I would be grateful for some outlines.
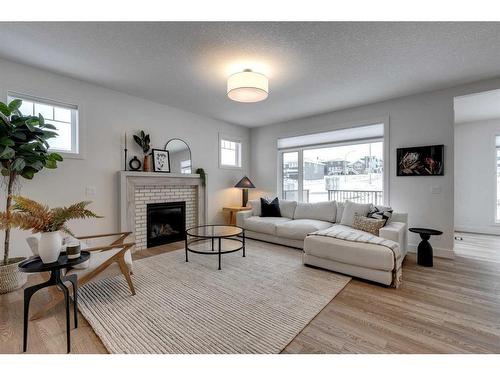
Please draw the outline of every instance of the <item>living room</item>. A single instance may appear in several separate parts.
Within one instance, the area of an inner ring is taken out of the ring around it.
[[[357,17],[305,22],[297,15],[286,22],[227,14],[226,19],[125,17],[126,23],[113,16],[85,22],[54,22],[54,18],[6,19],[0,23],[0,159],[3,175],[0,217],[2,236],[0,276],[0,351],[16,361],[17,354],[135,354],[147,361],[148,354],[164,354],[165,362],[179,354],[325,354],[334,361],[332,354],[497,354],[500,350],[498,233],[493,212],[497,208],[498,148],[479,153],[498,132],[495,107],[500,86],[499,53],[493,46],[499,42],[499,22],[446,22],[361,22]],[[478,197],[485,197],[482,212],[491,208],[491,219],[479,229]],[[475,134],[489,134],[482,146],[473,142]],[[478,165],[489,167],[471,183]],[[488,130],[481,130],[475,121],[488,121]],[[75,21],[63,12],[57,21]],[[463,116],[464,112],[480,114],[475,118]],[[304,356],[303,366],[311,365],[309,356]]]

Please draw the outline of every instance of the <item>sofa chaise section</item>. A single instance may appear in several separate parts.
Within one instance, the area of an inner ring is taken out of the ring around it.
[[[375,244],[349,241],[341,239],[323,236],[314,235],[314,233],[306,237],[304,244],[303,263],[307,265],[318,267],[380,283],[386,285],[393,285],[395,281],[394,278],[399,272],[406,254],[406,222],[390,222],[379,236],[399,243],[400,255],[396,260],[392,250],[386,246]],[[397,214],[398,220],[406,220],[406,215],[401,214]]]
[[[303,249],[303,264],[314,266],[389,285],[393,284],[393,276],[401,268],[407,249],[407,214],[393,213],[390,223],[379,230],[379,237],[399,243],[401,255],[396,261],[392,250],[382,245],[349,241],[342,239],[314,235],[314,232],[323,230],[339,224],[340,218],[336,216],[336,202],[306,203],[300,203],[289,201],[280,201],[280,207],[283,217],[261,217],[259,201],[250,201],[252,210],[237,213],[237,225],[245,229],[246,237],[277,244]],[[345,227],[346,231],[351,228]]]

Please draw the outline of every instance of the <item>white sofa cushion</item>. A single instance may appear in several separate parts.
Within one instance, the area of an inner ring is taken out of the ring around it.
[[[244,220],[244,228],[251,231],[269,234],[276,235],[276,226],[285,222],[291,221],[292,220],[284,217],[266,217],[252,216]]]
[[[345,204],[344,202],[336,202],[336,216],[335,223],[340,224],[342,217]]]
[[[253,199],[248,201],[248,205],[252,208],[252,211],[253,215],[257,216],[261,216],[261,205],[260,198],[256,199]]]
[[[295,201],[283,200],[279,200],[279,205],[282,217],[287,217],[285,218],[293,219],[297,204],[297,202]]]
[[[386,271],[391,271],[394,267],[394,256],[392,251],[385,246],[368,243],[353,242],[335,238],[320,236],[312,236],[306,237],[304,244],[304,252],[314,256],[342,263]],[[401,262],[402,258],[400,258],[399,263]]]
[[[366,217],[369,212],[370,212],[372,205],[371,203],[366,204],[356,203],[349,201],[345,201],[342,217],[340,224],[349,226],[353,225],[355,215],[364,216]]]
[[[311,219],[297,219],[295,220],[291,220],[287,222],[277,224],[276,229],[276,234],[278,237],[282,237],[290,239],[300,240],[304,240],[308,233],[314,232],[320,230],[328,228],[333,225],[331,222]]]
[[[336,206],[337,206],[335,201],[325,201],[327,202],[309,203],[297,203],[295,210],[294,219],[311,219],[331,222],[335,222],[336,216]]]

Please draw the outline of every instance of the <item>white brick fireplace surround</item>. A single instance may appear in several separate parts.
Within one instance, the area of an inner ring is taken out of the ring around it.
[[[135,250],[147,248],[147,235],[146,230],[147,222],[147,204],[156,203],[179,202],[183,200],[186,204],[186,228],[206,223],[206,189],[202,186],[200,176],[196,174],[167,174],[147,172],[138,172],[120,171],[119,175],[120,183],[120,231],[129,231],[133,232],[136,244]]]

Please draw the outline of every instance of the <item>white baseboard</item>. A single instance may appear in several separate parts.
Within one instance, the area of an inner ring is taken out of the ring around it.
[[[437,257],[449,259],[453,259],[455,258],[455,254],[453,250],[451,249],[447,249],[435,247],[433,247],[433,255]],[[416,251],[418,244],[409,244],[408,247],[408,252],[412,253],[416,253]]]
[[[457,232],[463,232],[474,233],[483,234],[496,235],[500,235],[500,224],[499,226],[495,225],[487,226],[465,226],[455,225],[454,229],[456,233]]]

